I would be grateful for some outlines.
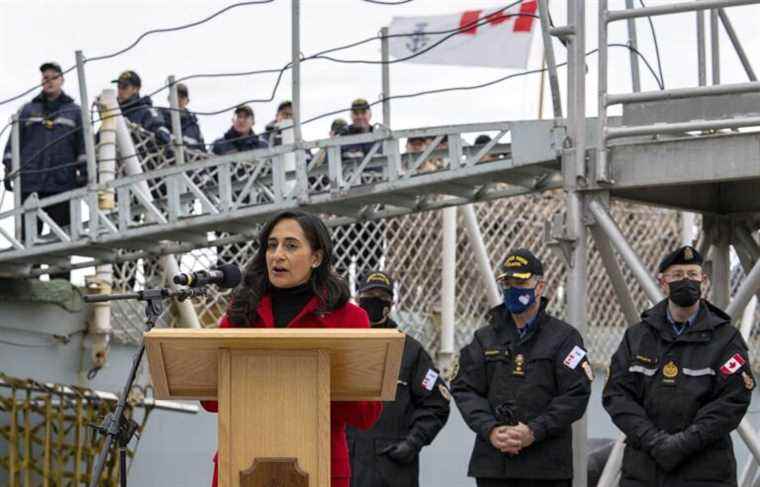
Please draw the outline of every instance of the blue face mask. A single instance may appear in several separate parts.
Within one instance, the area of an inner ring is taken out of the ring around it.
[[[504,289],[503,292],[504,305],[508,311],[514,314],[521,314],[530,308],[536,301],[535,288],[510,287]]]

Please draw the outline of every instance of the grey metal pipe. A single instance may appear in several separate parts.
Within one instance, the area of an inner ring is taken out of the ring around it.
[[[608,19],[609,22],[617,21],[632,18],[649,17],[687,12],[710,9],[743,5],[755,4],[758,0],[699,0],[697,1],[666,4],[630,10],[614,10],[609,12]]]
[[[180,112],[179,111],[177,87],[175,81],[175,77],[172,75],[168,77],[167,83],[170,88],[169,93],[170,113],[174,143],[174,147],[176,164],[181,165],[185,164],[185,154],[184,141],[182,133]]]
[[[659,287],[646,268],[638,256],[628,243],[613,219],[604,206],[598,200],[591,200],[588,206],[600,227],[631,270],[647,296],[651,302],[656,303],[664,299],[664,297]]]
[[[300,70],[300,0],[292,0],[291,30],[292,38],[291,55],[292,53],[292,102],[293,116],[294,136],[296,143],[302,142],[301,111]]]
[[[733,322],[737,320],[754,295],[760,290],[760,260],[758,260],[742,282],[730,303],[725,309],[727,314],[732,317]]]
[[[720,309],[726,309],[729,304],[730,296],[730,248],[726,226],[722,221],[718,223],[720,230],[717,234],[717,240],[713,243],[712,262],[712,300]],[[729,315],[734,316],[730,312]],[[741,311],[743,307],[738,310]]]
[[[716,8],[710,11],[710,22],[711,44],[711,58],[712,80],[713,85],[720,85],[720,46],[719,33],[718,16]]]
[[[593,240],[614,290],[619,304],[625,317],[626,321],[629,326],[636,324],[639,320],[639,315],[622,272],[615,257],[612,247],[606,235],[596,226],[591,226],[590,229]]]
[[[468,235],[470,245],[473,249],[481,276],[486,288],[489,305],[491,307],[499,305],[502,301],[495,279],[494,274],[480,228],[475,210],[473,204],[468,204],[461,207],[463,217]]]
[[[622,466],[623,457],[625,446],[625,436],[621,435],[614,444],[598,482],[596,487],[617,487]]]
[[[87,169],[88,173],[87,180],[88,187],[92,189],[97,184],[97,166],[92,123],[90,112],[90,108],[87,90],[85,72],[85,62],[83,52],[78,49],[75,53],[80,96],[82,126],[87,164]]]
[[[738,479],[738,487],[752,487],[753,481],[756,476],[758,468],[758,462],[753,458],[747,459],[747,461]]]
[[[555,119],[555,123],[560,123],[562,118],[561,95],[557,70],[556,59],[552,43],[552,39],[550,33],[551,29],[548,16],[548,5],[547,0],[539,0],[539,11],[542,30],[542,37],[544,45],[544,53],[549,79],[549,83],[552,99],[553,115]]]
[[[605,101],[606,106],[610,106],[623,103],[634,102],[640,102],[688,98],[698,96],[713,95],[736,94],[755,92],[760,91],[760,82],[747,82],[743,83],[726,84],[715,86],[706,86],[639,92],[640,93],[608,94]]]
[[[571,157],[563,157],[563,171],[566,177],[567,200],[567,219],[568,233],[575,242],[566,279],[567,297],[567,320],[576,327],[583,337],[586,331],[587,307],[586,297],[587,279],[586,244],[587,240],[583,217],[582,196],[576,190],[578,182],[585,181],[586,132],[586,118],[585,95],[586,90],[585,41],[586,22],[585,17],[585,1],[567,0],[568,24],[574,26],[575,34],[570,40],[568,56],[568,112],[567,129],[574,151]],[[573,424],[573,465],[575,474],[573,480],[573,487],[587,487],[588,446],[587,441],[588,431],[586,414]],[[600,47],[600,55],[606,55],[606,44]]]
[[[724,9],[720,8],[717,11],[722,24],[743,66],[748,77],[752,81],[757,81],[757,78],[750,61],[739,39],[727,14]]]
[[[391,115],[390,92],[390,59],[388,33],[388,27],[382,27],[380,32],[381,38],[382,79],[382,99],[383,121],[383,125],[388,128],[391,128]]]
[[[707,86],[706,75],[706,54],[704,16],[704,11],[700,10],[696,12],[697,26],[697,46],[698,68],[698,82],[699,86]]]
[[[21,208],[23,204],[22,198],[21,179],[20,166],[21,168],[20,157],[20,122],[18,113],[13,113],[11,123],[12,123],[11,132],[11,174],[14,175],[12,179],[14,198],[14,208]],[[23,214],[18,214],[14,216],[14,235],[16,240],[26,243],[22,234],[22,222]],[[6,172],[5,178],[10,177]]]
[[[641,92],[640,79],[639,58],[633,50],[630,50],[629,55],[631,68],[632,88],[633,92]],[[637,50],[637,31],[634,17],[627,20],[628,45]],[[634,5],[633,0],[625,0],[626,9],[633,9]]]
[[[608,25],[605,20],[608,9],[608,0],[599,0],[598,43],[599,48],[598,65],[598,105],[597,138],[598,144],[596,162],[596,182],[604,184],[610,182],[609,169],[606,146],[607,114],[607,106],[605,101],[608,88]]]
[[[608,127],[606,131],[606,139],[609,140],[616,138],[667,133],[681,133],[694,131],[728,129],[735,128],[760,126],[760,117],[741,117],[736,119],[700,121],[677,123],[666,123],[642,126],[616,127]]]
[[[760,462],[760,440],[749,419],[748,416],[745,416],[738,427],[737,430],[747,446],[755,461]]]

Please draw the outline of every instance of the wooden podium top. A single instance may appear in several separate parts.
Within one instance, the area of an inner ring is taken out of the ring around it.
[[[231,329],[155,329],[145,334],[145,342],[156,398],[179,400],[216,399],[218,377],[217,358],[219,349],[268,351],[283,350],[323,350],[330,354],[331,399],[337,401],[374,400],[394,400],[405,337],[400,331],[388,329],[352,329],[348,328],[306,329],[235,328]]]

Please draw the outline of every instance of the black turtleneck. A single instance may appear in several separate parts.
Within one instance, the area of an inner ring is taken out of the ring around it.
[[[314,295],[309,282],[292,288],[280,288],[272,287],[271,291],[272,309],[275,326],[279,328],[287,327],[290,323],[299,313]]]

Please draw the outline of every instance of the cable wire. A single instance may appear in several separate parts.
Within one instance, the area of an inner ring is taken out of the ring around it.
[[[665,90],[664,80],[664,76],[663,74],[659,46],[655,28],[651,16],[647,16],[651,31],[654,45],[659,74],[659,77],[661,81],[659,85],[661,90]],[[638,0],[643,8],[647,8],[643,0]]]
[[[241,2],[230,5],[220,10],[205,18],[198,21],[174,27],[150,30],[142,33],[135,41],[125,48],[109,54],[89,58],[84,60],[85,63],[98,61],[113,58],[125,53],[137,46],[144,38],[152,34],[172,32],[183,30],[197,26],[207,22],[228,11],[243,6],[273,3],[275,0],[253,0],[251,1]],[[27,90],[9,98],[0,101],[0,106],[20,98],[38,89],[43,84],[36,84]],[[76,69],[76,64],[64,70],[61,74],[64,75]]]

